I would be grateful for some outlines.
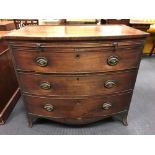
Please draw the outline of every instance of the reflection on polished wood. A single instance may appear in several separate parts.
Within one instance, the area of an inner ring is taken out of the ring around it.
[[[24,27],[24,28],[17,31],[14,31],[10,33],[6,36],[6,39],[20,39],[22,36],[22,39],[31,40],[35,39],[46,40],[87,40],[87,39],[91,40],[108,39],[112,39],[113,37],[114,36],[119,39],[124,38],[134,38],[145,37],[147,33],[134,29],[124,25],[107,25],[103,26],[51,26],[34,26]]]

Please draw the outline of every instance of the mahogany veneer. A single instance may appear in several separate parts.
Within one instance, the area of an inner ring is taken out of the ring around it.
[[[29,125],[31,127],[35,118],[42,117],[68,124],[86,124],[112,116],[122,121],[124,125],[127,125],[127,117],[138,70],[145,39],[148,34],[139,30],[123,25],[106,25],[104,26],[31,26],[20,29],[9,34],[5,37],[9,44],[12,52],[14,63],[23,95],[24,102],[27,110]]]

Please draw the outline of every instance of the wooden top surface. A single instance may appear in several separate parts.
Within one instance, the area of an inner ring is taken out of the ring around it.
[[[0,39],[3,39],[1,38],[9,32],[10,31],[0,31]]]
[[[91,40],[110,39],[114,39],[119,38],[117,39],[126,38],[138,38],[145,37],[149,34],[147,33],[142,31],[123,25],[106,25],[102,26],[100,25],[96,25],[94,26],[27,26],[22,28],[18,30],[14,30],[5,36],[5,39],[22,40]]]
[[[0,21],[0,25],[4,25],[13,24],[15,23],[12,21]]]

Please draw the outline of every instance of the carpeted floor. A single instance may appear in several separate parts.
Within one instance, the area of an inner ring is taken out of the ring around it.
[[[142,59],[140,67],[132,100],[128,117],[128,127],[123,126],[120,122],[112,120],[113,119],[108,119],[101,121],[82,127],[68,126],[46,120],[39,120],[32,128],[28,128],[27,121],[23,104],[22,99],[19,100],[15,108],[11,114],[6,124],[1,126],[0,127],[0,134],[7,135],[124,135],[155,134],[155,57],[146,57]]]

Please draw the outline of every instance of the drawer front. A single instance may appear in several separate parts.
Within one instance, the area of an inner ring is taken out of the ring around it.
[[[139,45],[137,46],[142,46],[144,43],[145,38],[137,39],[123,39],[118,40],[118,39],[109,40],[105,39],[107,40],[91,41],[79,41],[81,40],[73,41],[53,41],[41,42],[37,42],[19,41],[9,42],[12,48],[16,49],[27,48],[31,47],[39,49],[42,48],[42,49],[45,48],[62,47],[60,48],[72,47],[76,48],[83,47],[115,47],[117,44],[117,47],[131,47]]]
[[[105,74],[89,75],[91,74],[83,75],[58,75],[34,74],[22,73],[18,73],[23,92],[31,94],[41,95],[52,96],[57,96],[62,95],[67,96],[86,96],[97,95],[110,94],[116,92],[125,91],[131,89],[133,89],[137,73],[138,72],[134,70],[129,72],[125,72],[113,73]]]
[[[24,100],[27,107],[29,113],[35,114],[37,115],[41,115],[45,117],[62,118],[76,118],[87,117],[104,116],[119,112],[129,108],[129,106],[131,98],[131,92],[127,92],[129,93],[125,93],[117,95],[110,96],[106,96],[95,98],[87,98],[67,99],[63,98],[57,99],[42,97],[28,96],[24,95]]]
[[[134,68],[138,67],[142,50],[142,46],[138,46],[131,48],[133,47],[119,48],[115,49],[111,47],[93,48],[43,48],[42,50],[38,50],[34,48],[13,49],[13,54],[15,59],[16,67],[17,70],[30,71],[40,72],[45,73],[72,73],[79,72],[83,73],[96,72],[101,72],[114,71]]]

